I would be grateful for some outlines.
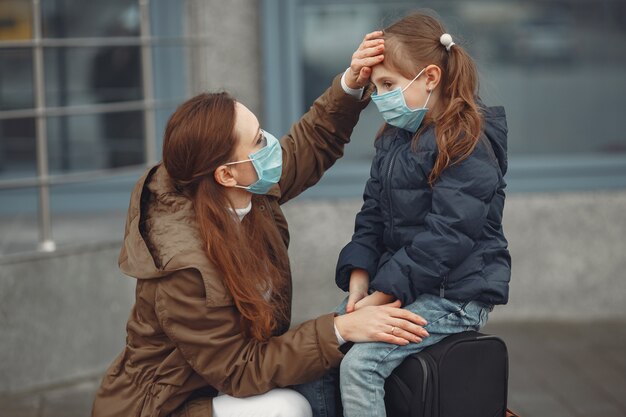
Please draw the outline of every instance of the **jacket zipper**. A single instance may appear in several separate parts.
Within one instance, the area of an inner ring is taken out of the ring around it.
[[[391,180],[391,174],[392,170],[395,160],[401,146],[397,146],[393,151],[390,158],[386,176],[387,190],[389,208],[390,224],[390,236],[393,240],[393,228],[394,226],[392,206]]]

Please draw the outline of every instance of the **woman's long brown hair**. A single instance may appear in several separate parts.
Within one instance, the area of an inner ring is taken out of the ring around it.
[[[234,135],[235,115],[235,100],[226,93],[205,94],[191,98],[180,106],[170,118],[166,127],[163,148],[163,163],[169,175],[181,192],[193,201],[199,231],[206,245],[208,257],[222,274],[223,282],[232,295],[234,302],[242,317],[241,323],[243,332],[259,341],[265,341],[288,320],[288,303],[285,295],[288,287],[289,272],[287,249],[273,220],[253,204],[251,212],[240,223],[231,210],[232,206],[223,187],[214,180],[214,171],[220,166],[231,161],[239,138]]]
[[[431,186],[448,166],[460,162],[472,153],[481,135],[482,127],[482,118],[476,99],[478,92],[478,74],[474,62],[461,46],[454,44],[448,52],[440,42],[440,36],[447,32],[441,23],[427,12],[421,11],[406,16],[384,30],[385,48],[385,64],[396,69],[405,77],[411,79],[422,69],[433,63],[442,69],[442,78],[437,88],[440,92],[439,104],[426,114],[422,127],[417,133],[413,142],[415,147],[424,127],[434,123],[438,151],[438,155],[428,180]],[[431,114],[437,114],[436,119]]]

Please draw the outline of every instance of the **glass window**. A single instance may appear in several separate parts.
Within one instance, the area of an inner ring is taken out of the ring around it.
[[[481,84],[480,95],[487,105],[503,105],[507,111],[509,129],[510,189],[543,189],[542,175],[552,175],[552,189],[568,189],[578,183],[584,190],[594,183],[598,186],[626,185],[626,137],[616,120],[620,120],[626,95],[626,49],[615,47],[626,42],[626,2],[619,0],[592,2],[565,0],[557,2],[534,1],[468,2],[462,0],[413,2],[409,1],[391,2],[302,0],[281,18],[266,12],[264,55],[283,56],[282,61],[266,67],[267,78],[280,73],[280,79],[297,80],[294,85],[266,79],[267,94],[275,97],[274,103],[287,103],[286,108],[266,106],[271,121],[273,112],[288,113],[290,104],[298,108],[301,115],[317,96],[327,88],[334,76],[347,68],[352,54],[365,33],[388,25],[406,13],[419,7],[430,7],[438,13],[447,29],[472,56],[478,65]],[[350,178],[366,179],[368,169],[361,166],[373,153],[372,141],[383,121],[370,104],[360,119],[342,162],[332,169],[321,184],[352,184]],[[272,39],[276,25],[286,27],[287,31]],[[528,176],[531,171],[536,179],[522,183],[517,176]],[[622,179],[608,181],[608,171]],[[289,125],[285,123],[278,129],[285,132]],[[287,68],[287,73],[281,73],[279,66]],[[284,7],[288,2],[277,1]]]
[[[463,1],[449,1],[444,9],[436,1],[424,2],[419,5],[435,8],[453,36],[458,37],[478,64],[483,88],[481,94],[489,104],[504,104],[510,114],[510,154],[564,154],[586,152],[603,153],[626,152],[626,137],[614,122],[622,112],[621,102],[626,94],[626,49],[613,47],[618,39],[623,44],[626,40],[626,10],[623,1],[581,2],[571,0],[554,3],[535,1],[500,5],[468,3]],[[403,5],[393,12],[394,18],[389,19],[390,5],[326,4],[304,4],[301,9],[302,29],[301,44],[305,109],[326,87],[330,78],[347,67],[351,53],[366,32],[382,27],[412,8]]]
[[[32,38],[32,4],[31,0],[2,0],[0,11],[0,41],[19,40],[27,40]]]
[[[142,110],[130,112],[117,112],[89,115],[54,117],[48,118],[48,143],[49,165],[51,173],[62,173],[113,168],[144,163],[144,123]]]
[[[5,180],[19,178],[31,178],[37,175],[35,127],[35,120],[32,118],[21,118],[19,119],[8,119],[0,120],[0,179]]]
[[[112,46],[97,48],[45,48],[46,96],[46,105],[51,106],[69,106],[96,103],[102,103],[143,100],[140,47],[134,46]]]
[[[43,0],[38,3],[41,8],[45,105],[43,110],[46,123],[47,153],[50,175],[61,175],[49,188],[53,238],[61,244],[74,244],[78,241],[119,239],[130,192],[143,167],[132,174],[103,175],[104,179],[95,179],[96,172],[80,178],[86,182],[66,184],[69,179],[61,174],[140,165],[146,162],[146,149],[152,149],[150,141],[155,141],[159,159],[164,126],[177,104],[188,96],[190,40],[185,32],[186,3],[167,0],[151,0],[147,5],[151,24],[152,64],[146,68],[142,66],[142,48],[139,44],[140,24],[139,0],[86,1],[82,0]],[[38,238],[50,238],[48,230],[39,229],[38,215],[47,218],[47,211],[38,212],[38,188],[8,189],[22,183],[13,181],[37,177],[37,141],[33,111],[35,107],[34,74],[33,68],[35,44],[15,42],[32,39],[33,0],[0,0],[0,183],[0,254],[36,250]],[[156,124],[156,137],[145,137],[146,112],[155,112],[148,119]],[[154,94],[150,98],[144,95],[144,76],[152,77]],[[107,235],[93,236],[93,222],[100,224]],[[128,101],[137,102],[137,109],[123,105]]]
[[[0,49],[0,111],[30,108],[34,107],[33,78],[33,54],[31,49],[25,48],[9,48],[7,49]]]
[[[471,50],[480,63],[483,96],[490,102],[503,103],[509,112],[510,143],[509,151],[512,156],[595,154],[599,155],[626,154],[626,136],[622,135],[614,121],[619,118],[621,103],[626,92],[626,51],[610,45],[626,41],[626,28],[623,24],[626,14],[624,1],[584,2],[568,1],[549,3],[539,1],[519,3],[510,11],[501,10],[500,16],[483,17],[466,5],[460,8],[468,24],[467,31],[474,45]]]
[[[138,0],[116,0],[96,1],[74,0],[46,0],[41,2],[43,34],[46,38],[106,37],[116,37],[137,36],[139,32],[139,22],[140,18]]]

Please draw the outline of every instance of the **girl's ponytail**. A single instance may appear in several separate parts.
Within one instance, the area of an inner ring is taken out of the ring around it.
[[[435,121],[435,131],[438,148],[438,154],[434,167],[429,176],[429,184],[432,186],[444,169],[453,164],[460,162],[471,154],[478,142],[482,129],[482,117],[476,99],[478,88],[478,75],[472,58],[459,46],[453,43],[448,52],[445,47],[441,47],[446,55],[442,85],[442,99],[443,109]]]

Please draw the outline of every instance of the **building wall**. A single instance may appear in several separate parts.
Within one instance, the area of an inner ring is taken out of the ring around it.
[[[613,192],[565,193],[558,194],[534,193],[520,193],[508,195],[505,207],[504,226],[512,258],[512,274],[509,305],[497,307],[491,315],[491,320],[590,320],[626,317],[626,217],[623,212],[626,205],[626,191]],[[355,215],[361,204],[361,200],[322,200],[296,201],[286,204],[285,211],[289,220],[292,238],[290,253],[296,289],[294,299],[294,321],[299,321],[324,311],[329,311],[343,296],[334,285],[334,270],[338,253],[352,235]]]
[[[134,280],[122,276],[117,267],[119,241],[90,247],[67,248],[56,253],[0,261],[0,333],[2,337],[0,348],[0,393],[44,386],[100,374],[124,345],[126,320],[134,299]],[[612,192],[550,194],[512,194],[507,199],[504,225],[513,260],[510,304],[495,309],[491,316],[492,321],[505,322],[513,320],[558,320],[587,322],[599,319],[622,319],[626,318],[626,222],[626,191]],[[293,322],[297,323],[330,311],[345,295],[334,285],[334,268],[338,253],[352,233],[354,215],[361,205],[359,200],[296,200],[284,206],[292,236],[290,253],[294,283]]]
[[[116,266],[120,243],[99,245],[61,250],[53,254],[0,260],[0,333],[2,337],[0,344],[0,393],[16,391],[63,383],[102,372],[124,345],[124,328],[134,296],[134,280],[124,277]]]

